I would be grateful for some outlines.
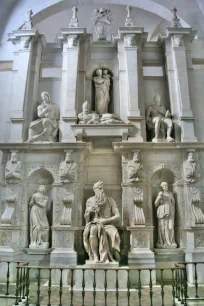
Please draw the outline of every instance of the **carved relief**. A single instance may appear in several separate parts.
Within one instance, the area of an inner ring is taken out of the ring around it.
[[[204,233],[198,233],[196,234],[195,243],[195,247],[204,247]]]
[[[141,177],[142,173],[141,174],[143,166],[140,162],[139,159],[139,151],[135,152],[134,152],[132,160],[128,162],[127,167],[128,178],[128,182],[134,182],[139,181],[143,178]]]
[[[56,231],[54,232],[53,247],[58,248],[56,247],[63,248],[68,248],[73,246],[73,233],[68,231],[64,232],[60,231]]]
[[[5,178],[7,183],[18,183],[21,179],[21,169],[22,165],[21,161],[18,160],[18,157],[17,152],[12,152],[11,155],[11,157],[9,161],[7,161],[5,169]]]
[[[125,37],[125,46],[128,47],[132,47],[136,45],[136,43],[135,34],[126,34]]]
[[[186,159],[183,163],[184,174],[184,178],[185,182],[191,184],[197,182],[200,176],[200,168],[198,163],[196,162],[195,158],[195,154],[192,150],[192,152],[189,152],[188,154],[187,161]]]
[[[71,159],[71,155],[72,151],[70,151],[66,153],[65,160],[60,163],[59,172],[59,177],[61,182],[64,183],[71,183],[76,181],[76,168],[77,166],[75,162]]]
[[[10,231],[0,231],[0,246],[5,246],[9,245],[12,241],[12,232]]]
[[[68,35],[67,38],[67,43],[68,47],[72,48],[73,47],[77,46],[78,39],[78,35]]]

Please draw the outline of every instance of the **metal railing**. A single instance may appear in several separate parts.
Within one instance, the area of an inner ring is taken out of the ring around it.
[[[1,279],[1,283],[0,298],[5,298],[5,297],[18,299],[21,302],[24,297],[24,292],[18,291],[17,292],[17,288],[19,281],[19,266],[23,267],[29,264],[29,262],[25,261],[14,261],[0,260],[0,266],[1,270],[0,273]],[[21,283],[24,279],[25,277],[26,276],[21,273]],[[3,279],[2,270],[6,272]],[[14,273],[10,271],[13,269]]]
[[[16,269],[16,281],[11,283],[15,288],[15,305],[19,305],[23,301],[26,306],[33,305],[39,306],[44,305],[48,306],[57,305],[61,306],[92,305],[96,306],[101,305],[124,305],[153,306],[163,305],[161,306],[170,305],[175,306],[180,304],[186,306],[190,300],[202,300],[200,286],[198,280],[198,274],[197,267],[204,264],[204,262],[188,262],[176,263],[170,268],[138,268],[134,267],[104,268],[99,268],[95,269],[91,268],[74,266],[64,267],[58,267],[36,266],[28,265],[28,262],[18,261],[1,261],[0,265],[7,264],[7,270],[4,289],[4,297],[11,297],[10,290],[11,285],[10,276],[10,268],[11,264],[17,264]],[[192,285],[188,281],[188,269],[191,265],[194,270],[194,281]],[[98,273],[103,272],[103,288],[98,291]],[[125,288],[120,287],[121,278],[125,276],[126,284]],[[159,280],[159,284],[155,285],[156,275]],[[110,289],[109,280],[115,287]],[[91,289],[87,287],[87,283],[91,284]],[[78,287],[75,285],[78,277]],[[168,273],[168,281],[165,280]]]

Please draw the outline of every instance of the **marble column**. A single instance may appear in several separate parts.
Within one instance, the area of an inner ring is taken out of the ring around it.
[[[121,82],[126,83],[126,88],[124,88],[124,84],[121,88],[125,91],[127,97],[124,102],[121,95],[121,103],[126,103],[127,119],[133,123],[135,127],[134,132],[128,140],[131,141],[141,142],[146,140],[146,132],[144,119],[145,117],[144,100],[144,96],[143,92],[144,88],[143,83],[143,77],[142,54],[142,44],[146,41],[147,37],[146,32],[145,34],[143,28],[130,27],[132,28],[125,27],[123,28],[119,28],[119,31],[117,39],[118,41],[118,48],[121,54],[121,44],[123,44],[124,51],[123,56],[119,55],[119,63],[120,69],[124,69],[126,73],[126,77],[124,79],[124,73],[121,77]]]
[[[9,142],[16,142],[20,143],[24,141],[24,130],[25,116],[24,107],[26,100],[28,89],[28,81],[30,73],[31,65],[31,59],[33,48],[33,44],[35,40],[38,36],[38,32],[35,28],[30,30],[18,30],[8,34],[10,40],[16,46],[14,54],[14,58],[12,70],[12,78],[10,98],[9,105],[10,103],[10,118],[11,124]]]
[[[80,50],[80,46],[81,36],[85,34],[85,29],[81,28],[68,28],[64,29],[61,29],[61,33],[58,34],[58,38],[61,42],[62,40],[63,48],[62,77],[61,98],[60,114],[61,118],[60,123],[60,142],[75,142],[76,139],[72,131],[71,125],[78,123],[77,122],[77,115],[76,111],[77,99],[77,90],[78,74],[78,70]]]
[[[171,106],[174,118],[178,123],[176,128],[175,126],[175,132],[176,140],[180,142],[180,137],[179,124],[181,129],[181,142],[196,142],[197,140],[194,129],[194,118],[191,108],[189,89],[188,70],[192,64],[192,60],[188,59],[188,45],[193,39],[196,33],[197,32],[189,28],[180,28],[167,28],[166,31],[165,41],[166,53],[167,71],[169,87]]]

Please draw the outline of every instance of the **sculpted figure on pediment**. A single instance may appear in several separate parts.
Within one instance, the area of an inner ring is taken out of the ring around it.
[[[169,111],[165,109],[165,107],[161,105],[161,97],[159,94],[155,94],[154,97],[154,104],[148,107],[147,112],[146,118],[148,129],[150,130],[154,129],[154,131],[155,135],[151,142],[156,142],[160,140],[161,139],[165,139],[169,142],[174,142],[174,138],[171,137],[173,127],[173,123],[171,118],[172,116]]]
[[[56,105],[51,102],[51,100],[50,96],[48,92],[42,92],[41,95],[42,102],[37,108],[37,112],[39,119],[36,120],[32,122],[31,123],[29,127],[29,135],[27,143],[28,142],[45,142],[43,141],[55,142],[57,139],[58,130],[59,126],[59,110]]]
[[[6,163],[5,174],[6,181],[19,181],[21,178],[21,168],[22,164],[21,161],[18,160],[18,156],[16,152],[13,152],[12,151],[10,160]]]
[[[94,184],[93,188],[95,195],[87,200],[86,205],[85,215],[86,225],[83,236],[84,240],[84,246],[89,256],[89,260],[95,263],[103,263],[114,262],[114,258],[113,254],[115,251],[115,258],[116,256],[116,252],[120,253],[120,238],[117,228],[111,224],[120,220],[120,214],[116,203],[114,199],[106,195],[103,188],[103,181],[99,181]]]
[[[189,152],[188,155],[187,160],[185,160],[183,164],[184,170],[184,178],[187,183],[193,183],[197,182],[197,181],[200,176],[200,169],[199,165],[196,161],[194,152]]]
[[[60,181],[63,183],[70,183],[76,181],[76,169],[77,165],[71,158],[71,152],[67,152],[65,158],[65,160],[61,162],[59,169],[59,173]]]
[[[88,101],[87,100],[83,103],[82,107],[82,111],[78,116],[79,124],[96,124],[100,123],[99,119],[99,115],[95,113],[96,112],[90,110],[90,105]]]

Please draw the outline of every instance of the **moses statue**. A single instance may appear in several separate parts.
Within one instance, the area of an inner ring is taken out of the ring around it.
[[[103,181],[99,181],[94,184],[93,188],[95,195],[87,200],[86,205],[85,215],[86,225],[83,236],[85,248],[89,256],[89,260],[94,263],[104,263],[115,262],[115,260],[118,256],[120,251],[120,238],[117,228],[111,224],[120,220],[120,214],[115,201],[113,198],[106,196],[103,187]]]

